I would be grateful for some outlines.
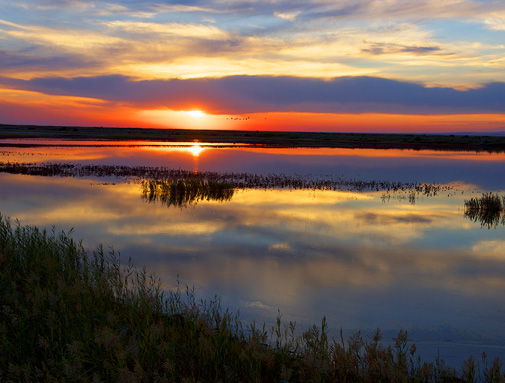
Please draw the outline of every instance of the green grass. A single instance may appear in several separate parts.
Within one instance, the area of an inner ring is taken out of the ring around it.
[[[407,344],[408,333],[401,331],[393,347],[381,346],[379,330],[373,339],[366,340],[358,333],[346,340],[329,338],[325,318],[320,326],[314,326],[297,337],[294,323],[283,325],[279,316],[276,325],[269,329],[265,326],[243,325],[238,316],[222,309],[218,298],[209,302],[198,300],[190,288],[166,292],[161,290],[157,278],[133,267],[130,262],[123,266],[117,254],[100,246],[89,252],[70,233],[40,230],[36,227],[22,226],[0,215],[0,290],[1,294],[0,337],[0,382],[300,382],[438,382],[475,381],[479,375],[485,382],[501,382],[505,380],[500,360],[479,364],[472,358],[465,362],[459,374],[441,361],[422,363],[415,351],[415,346]]]

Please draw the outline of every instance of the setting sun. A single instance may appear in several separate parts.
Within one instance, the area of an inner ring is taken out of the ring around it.
[[[205,116],[205,113],[199,110],[191,110],[186,112],[189,116],[197,118]]]

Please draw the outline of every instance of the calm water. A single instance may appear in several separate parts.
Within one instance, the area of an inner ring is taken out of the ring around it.
[[[327,317],[331,332],[381,329],[389,341],[400,328],[408,329],[422,356],[433,361],[437,355],[456,366],[471,353],[479,359],[482,352],[505,359],[505,226],[485,227],[464,217],[464,201],[490,191],[505,195],[505,154],[451,153],[423,151],[327,149],[264,149],[241,147],[218,147],[193,144],[172,146],[163,143],[107,146],[66,146],[70,142],[61,142],[56,146],[23,148],[7,146],[0,148],[0,162],[49,162],[164,167],[194,171],[243,172],[258,174],[280,174],[319,179],[342,177],[359,181],[382,181],[436,183],[446,188],[435,196],[412,196],[411,192],[337,190],[237,189],[229,201],[201,201],[180,208],[143,200],[140,183],[136,179],[120,180],[110,177],[45,177],[0,173],[0,212],[28,224],[67,230],[75,227],[75,237],[82,238],[89,248],[102,243],[120,251],[123,259],[132,258],[135,264],[159,275],[166,289],[172,287],[178,277],[183,284],[193,285],[200,296],[210,298],[216,294],[221,297],[224,306],[239,310],[244,321],[274,322],[279,309],[285,321],[296,320],[301,331]],[[51,144],[55,142],[30,141]]]

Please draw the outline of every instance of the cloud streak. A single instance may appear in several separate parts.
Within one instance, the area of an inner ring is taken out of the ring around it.
[[[100,76],[102,77],[58,78],[40,78],[29,80],[0,79],[1,82],[10,87],[53,95],[59,95],[94,98],[116,103],[127,103],[139,108],[153,107],[183,110],[192,105],[198,104],[214,113],[231,113],[235,114],[265,112],[282,112],[295,111],[325,113],[396,113],[400,112],[414,114],[487,113],[505,113],[505,83],[501,82],[489,83],[481,88],[462,91],[449,88],[429,88],[416,83],[404,82],[372,77],[343,77],[325,80],[284,76],[280,77],[262,76],[234,76],[216,79],[160,80],[138,81],[122,76]]]
[[[397,44],[375,43],[371,43],[368,48],[363,48],[362,51],[373,55],[395,54],[400,53],[407,53],[415,55],[424,55],[436,53],[442,50],[439,46],[413,46]],[[451,53],[445,53],[448,55]]]

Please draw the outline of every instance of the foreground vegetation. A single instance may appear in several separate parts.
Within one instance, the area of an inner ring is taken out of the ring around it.
[[[231,130],[161,129],[88,127],[47,126],[29,125],[12,125],[0,124],[0,138],[47,138],[115,140],[151,140],[173,142],[191,142],[195,141],[213,143],[227,143],[264,146],[271,147],[321,147],[349,148],[412,149],[452,150],[499,152],[505,152],[505,136],[485,136],[467,135],[401,134],[351,133],[286,132],[250,131]]]
[[[0,288],[1,295],[0,336],[0,382],[66,381],[77,382],[379,382],[474,382],[480,377],[487,382],[504,382],[505,378],[500,361],[478,363],[472,358],[465,362],[459,374],[441,361],[426,363],[416,356],[415,345],[409,347],[406,333],[401,331],[393,347],[383,347],[379,330],[373,339],[367,341],[358,333],[348,339],[330,340],[324,318],[321,327],[312,327],[300,336],[295,336],[295,324],[282,325],[280,318],[272,329],[251,325],[244,327],[237,316],[221,309],[218,299],[208,302],[197,300],[191,289],[164,292],[160,288],[159,281],[144,270],[138,271],[132,265],[122,266],[118,255],[111,250],[106,253],[101,245],[94,251],[88,251],[68,233],[45,232],[35,227],[12,225],[10,220],[0,215]]]

